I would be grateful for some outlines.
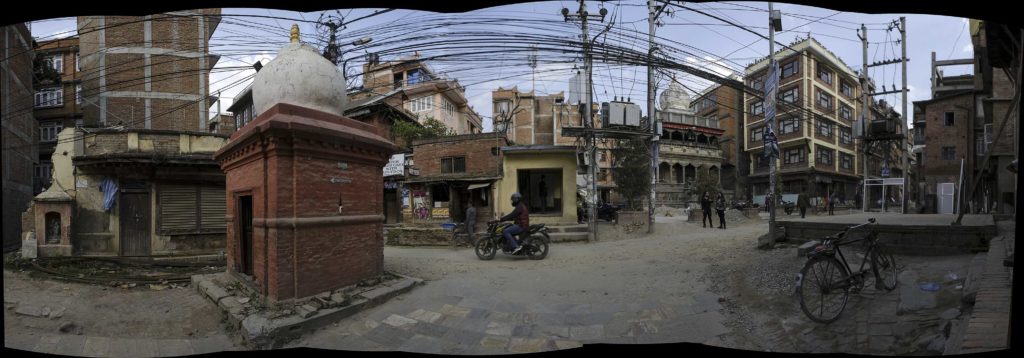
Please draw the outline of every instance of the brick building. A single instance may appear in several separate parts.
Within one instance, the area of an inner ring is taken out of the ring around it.
[[[776,129],[780,150],[777,178],[781,183],[784,200],[795,202],[796,195],[806,189],[814,199],[822,199],[831,191],[851,203],[859,191],[863,168],[859,142],[854,140],[853,125],[862,112],[858,74],[816,40],[808,38],[777,52],[775,56],[779,63],[780,77],[776,115]],[[762,203],[769,188],[769,162],[763,155],[764,116],[764,102],[749,94],[744,94],[744,147],[750,159],[750,180],[755,202]],[[759,91],[763,90],[768,61],[766,57],[747,67],[745,77],[746,84]]]
[[[127,16],[78,16],[78,28],[80,39],[83,99],[88,104],[84,107],[87,126],[104,125],[118,125],[130,128],[207,132],[209,100],[209,72],[216,64],[218,56],[209,54],[209,41],[220,21],[220,9],[200,9],[139,17]]]
[[[33,174],[34,166],[38,161],[37,145],[38,141],[37,126],[33,116],[34,91],[33,74],[33,40],[25,23],[2,26],[0,43],[3,53],[3,60],[0,64],[0,114],[0,122],[2,126],[2,170],[3,212],[3,248],[5,252],[15,249],[20,246],[22,229],[22,214],[33,195]]]
[[[567,103],[564,93],[560,93],[540,96],[534,91],[521,93],[516,86],[510,89],[499,88],[492,92],[493,112],[493,127],[495,132],[504,133],[512,145],[521,146],[536,146],[573,147],[578,144],[578,137],[563,135],[562,129],[569,127],[579,128],[584,126],[581,115],[582,105]],[[600,201],[605,202],[618,201],[618,195],[614,191],[615,186],[611,173],[614,145],[610,142],[598,142],[597,163],[597,185]],[[582,153],[576,160],[581,171],[573,178],[580,187],[587,181],[584,168],[589,159]],[[602,124],[598,116],[597,105],[594,105],[594,125],[600,129]]]
[[[408,99],[401,105],[415,114],[420,123],[429,117],[440,121],[457,134],[466,134],[481,133],[483,128],[480,116],[469,106],[465,94],[465,88],[457,81],[436,72],[424,61],[420,59],[418,52],[416,55],[385,62],[372,61],[363,66],[363,84],[361,90],[351,95],[352,100],[374,97],[402,88]]]
[[[501,148],[508,145],[508,140],[500,133],[480,133],[419,140],[413,141],[413,151],[415,157],[407,161],[412,167],[410,175],[405,181],[406,188],[403,192],[403,213],[407,222],[464,221],[465,208],[470,201],[477,207],[477,222],[484,222],[495,213],[494,183],[503,177],[502,165],[503,155]]]
[[[690,98],[678,82],[673,80],[668,89],[660,95],[661,110],[657,113],[663,129],[659,143],[659,157],[658,182],[656,190],[658,205],[662,204],[680,207],[698,199],[695,190],[698,173],[705,175],[716,184],[721,185],[723,154],[720,142],[725,131],[722,129],[717,115],[703,116],[696,115],[691,104]],[[716,100],[711,96],[704,96],[699,106]]]
[[[744,148],[743,133],[743,98],[738,89],[726,85],[716,84],[706,89],[692,100],[690,106],[696,116],[717,120],[719,129],[723,131],[719,144],[722,153],[721,170],[721,181],[723,190],[732,197],[741,198],[749,198],[751,194],[747,184],[750,167],[750,157],[746,155]]]
[[[225,247],[225,228],[224,175],[211,155],[226,142],[226,135],[210,133],[208,84],[210,71],[217,59],[209,54],[209,39],[219,23],[220,9],[205,9],[137,17],[115,16],[84,16],[78,18],[79,42],[78,76],[81,80],[81,122],[60,131],[53,157],[53,180],[57,183],[36,197],[36,216],[51,215],[39,210],[67,210],[59,218],[68,236],[50,235],[49,218],[45,228],[36,228],[40,255],[79,255],[126,256],[217,254]]]
[[[34,114],[39,126],[39,161],[35,168],[34,177],[34,194],[38,194],[49,187],[52,177],[53,164],[51,158],[54,152],[58,133],[64,128],[71,128],[82,125],[82,99],[79,49],[79,37],[71,37],[36,43],[37,73],[41,74],[35,94],[35,107]]]

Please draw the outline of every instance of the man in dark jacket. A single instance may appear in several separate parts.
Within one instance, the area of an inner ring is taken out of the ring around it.
[[[702,226],[707,227],[709,224],[713,228],[712,204],[712,200],[709,193],[705,191],[702,195],[700,199],[700,205],[703,213],[702,222]]]
[[[514,209],[511,213],[500,218],[500,221],[507,221],[512,220],[514,223],[506,228],[503,232],[503,235],[508,243],[513,249],[513,254],[517,254],[522,248],[514,239],[514,235],[521,233],[529,228],[529,211],[521,201],[521,196],[518,192],[512,194],[511,199]]]
[[[798,201],[798,205],[800,210],[801,218],[805,218],[806,211],[809,205],[809,199],[807,194],[806,191],[799,193]]]

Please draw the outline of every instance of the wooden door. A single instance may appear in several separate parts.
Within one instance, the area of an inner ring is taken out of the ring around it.
[[[150,211],[150,194],[147,192],[121,192],[120,197],[120,247],[122,256],[149,256],[151,253],[151,237],[150,226],[151,220]]]

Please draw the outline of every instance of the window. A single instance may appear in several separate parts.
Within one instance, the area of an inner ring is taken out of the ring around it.
[[[76,72],[82,71],[80,69],[80,53],[76,53],[75,56],[75,60]]]
[[[60,132],[64,128],[60,122],[50,122],[45,124],[41,124],[39,128],[40,132],[40,142],[51,142],[56,141]]]
[[[779,94],[779,98],[782,102],[791,103],[796,103],[798,99],[798,87],[794,87]]]
[[[759,102],[754,103],[751,105],[750,114],[753,115],[763,115],[764,112],[763,101],[759,101]]]
[[[606,160],[607,155],[605,150],[603,150],[598,153],[599,155],[599,162],[605,162]]]
[[[785,78],[793,75],[798,73],[798,69],[799,61],[793,61],[783,65],[781,69],[781,78]]]
[[[35,107],[46,107],[59,106],[63,105],[63,89],[59,87],[49,88],[40,90],[35,93]]]
[[[403,87],[404,81],[403,73],[397,73],[393,75],[393,80],[394,88],[397,89]]]
[[[824,165],[829,165],[829,166],[833,165],[833,150],[825,148],[819,146],[817,149],[818,154],[817,157],[818,162]]]
[[[406,84],[411,85],[424,82],[425,80],[425,74],[422,69],[415,69],[408,72],[407,75],[408,80]]]
[[[826,120],[820,119],[817,122],[817,127],[818,133],[824,136],[828,137],[832,137],[832,124]]]
[[[212,233],[221,233],[226,231],[226,223],[224,219],[226,212],[225,188],[221,186],[201,186],[173,184],[159,185],[158,199],[159,225],[161,233],[166,235],[177,234]]]
[[[410,101],[409,109],[414,112],[422,112],[434,109],[433,108],[433,98],[432,94],[427,96],[421,97]]]
[[[831,111],[832,107],[832,96],[824,92],[825,91],[818,90],[818,106],[822,107]]]
[[[63,54],[58,54],[47,59],[47,63],[51,65],[54,70],[58,73],[63,73]]]
[[[754,89],[759,91],[763,91],[764,87],[765,78],[766,77],[762,76],[760,77],[752,80],[751,85]]]
[[[955,152],[955,146],[945,146],[941,148],[941,155],[943,160],[954,160],[956,155]]]
[[[847,120],[851,120],[852,116],[852,108],[848,106],[844,105],[842,105],[841,104],[839,113],[841,118]]]
[[[544,169],[516,170],[517,191],[522,194],[522,198],[531,215],[535,214],[561,214],[566,194],[562,186],[562,168],[546,168]],[[600,169],[606,173],[608,169]],[[510,175],[506,175],[506,179],[510,179]],[[568,195],[572,195],[573,191],[569,191]],[[604,180],[600,176],[598,180]]]
[[[441,158],[441,173],[444,174],[461,173],[465,173],[465,159],[464,155],[459,157],[449,157]]]
[[[446,116],[446,118],[451,118],[455,117],[456,111],[455,105],[450,102],[446,100],[442,99],[442,108],[443,112]]]
[[[976,156],[983,156],[987,153],[988,149],[988,144],[990,144],[986,142],[986,132],[975,132]],[[987,123],[986,126],[990,126]]]
[[[848,154],[842,153],[840,153],[840,163],[841,169],[850,170],[852,170],[853,166],[853,156]]]
[[[800,121],[794,117],[789,119],[784,119],[779,122],[779,134],[785,134],[797,132],[800,130]]]
[[[82,85],[80,84],[78,85],[76,85],[76,104],[81,104],[82,100]]]
[[[848,97],[853,97],[852,88],[854,87],[845,80],[840,82],[840,90],[842,94]]]
[[[719,128],[719,122],[717,116],[710,116],[706,118],[707,122],[707,126],[711,128]]]
[[[844,127],[840,127],[840,143],[843,144],[852,144],[852,129],[850,128]]]
[[[833,80],[833,73],[825,66],[818,62],[818,78],[827,83],[831,85],[833,83],[832,78]]]
[[[759,142],[763,140],[764,128],[765,127],[759,127],[751,130],[751,142],[752,146],[755,142]]]
[[[784,158],[784,164],[795,164],[799,163],[804,162],[804,150],[801,148],[794,149],[790,149],[785,151]]]
[[[497,103],[496,101],[497,107],[497,113],[501,114],[505,114],[507,115],[511,110],[511,102],[509,101],[498,101]]]
[[[49,182],[52,177],[52,162],[48,161],[41,161],[35,168],[34,177],[40,179],[45,182]]]
[[[954,126],[954,112],[945,112],[945,117],[944,115],[945,121],[945,126]]]

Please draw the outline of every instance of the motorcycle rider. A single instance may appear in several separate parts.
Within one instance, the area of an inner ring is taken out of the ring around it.
[[[503,235],[510,246],[514,248],[511,254],[516,254],[523,248],[515,241],[514,236],[525,231],[529,226],[529,212],[525,205],[521,202],[521,195],[517,192],[511,195],[511,199],[514,209],[511,213],[500,218],[499,221],[513,221],[513,225],[509,225],[503,232]]]

